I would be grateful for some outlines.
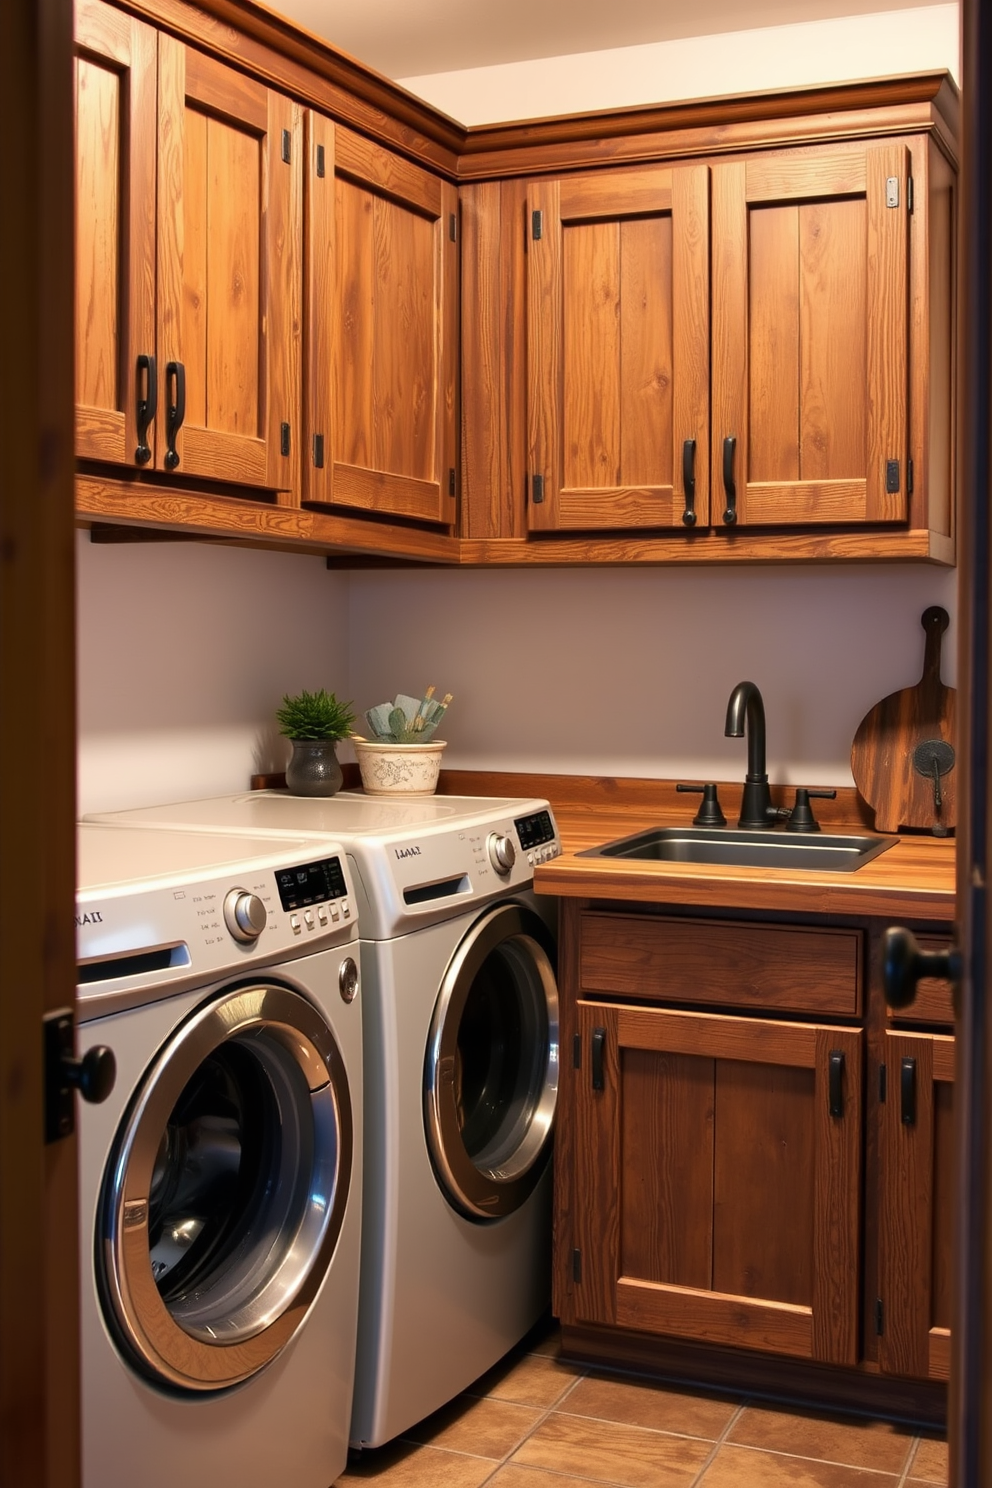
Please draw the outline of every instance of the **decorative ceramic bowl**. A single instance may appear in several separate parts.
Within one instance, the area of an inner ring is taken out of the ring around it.
[[[363,788],[367,794],[385,795],[427,796],[436,792],[442,753],[446,746],[446,742],[433,740],[426,744],[398,744],[382,742],[353,742],[360,769]]]

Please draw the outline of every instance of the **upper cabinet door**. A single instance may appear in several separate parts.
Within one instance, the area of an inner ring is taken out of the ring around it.
[[[531,530],[689,528],[708,523],[709,361],[709,168],[642,168],[534,184],[527,226],[528,280],[529,526]]]
[[[164,34],[159,41],[158,322],[160,405],[156,444],[156,467],[211,479],[290,490],[297,484],[299,432],[301,243],[302,239],[302,110],[288,99]]]
[[[713,166],[713,525],[905,522],[908,516],[909,152],[901,142],[812,148]]]
[[[455,369],[458,279],[457,194],[455,188],[399,156],[316,114],[309,115],[306,349],[304,501],[450,525],[455,520],[456,434]]]
[[[76,453],[81,457],[139,467],[151,460],[150,393],[154,389],[155,283],[156,33],[146,25],[98,0],[77,0],[75,19],[76,209]],[[138,412],[142,402],[148,405],[139,426]]]

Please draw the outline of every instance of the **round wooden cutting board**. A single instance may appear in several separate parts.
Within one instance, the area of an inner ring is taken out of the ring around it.
[[[852,746],[851,766],[858,792],[875,811],[876,830],[896,833],[901,827],[930,828],[942,834],[956,825],[955,690],[942,684],[940,676],[941,640],[950,620],[946,611],[937,606],[928,608],[920,619],[926,635],[923,675],[917,685],[894,692],[875,705],[860,723]]]

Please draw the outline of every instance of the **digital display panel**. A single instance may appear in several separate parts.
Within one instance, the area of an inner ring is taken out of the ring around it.
[[[548,809],[514,821],[522,849],[526,851],[554,840],[555,828],[553,820]]]
[[[282,907],[287,911],[303,908],[347,895],[347,887],[340,861],[336,856],[322,861],[277,870],[276,879]]]

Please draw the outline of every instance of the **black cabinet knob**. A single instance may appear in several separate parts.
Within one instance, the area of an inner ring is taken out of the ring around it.
[[[114,1087],[116,1076],[116,1061],[113,1051],[105,1045],[95,1045],[80,1058],[63,1056],[61,1064],[64,1079],[67,1084],[78,1090],[83,1100],[96,1105],[107,1099]]]
[[[926,951],[921,948],[912,932],[903,927],[889,927],[884,936],[884,985],[886,1001],[890,1007],[897,1010],[909,1006],[915,998],[918,980],[929,977],[945,979],[955,983],[960,979],[960,951],[952,945],[941,951]]]

